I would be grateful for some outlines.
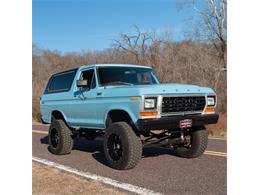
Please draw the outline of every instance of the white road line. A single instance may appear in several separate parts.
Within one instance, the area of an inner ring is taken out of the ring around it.
[[[215,151],[206,150],[205,152],[219,154],[226,155],[228,153]]]
[[[204,154],[205,155],[217,156],[222,157],[227,157],[227,155],[226,154],[212,153],[205,151]]]
[[[211,137],[210,135],[209,139],[214,140],[218,140],[227,141],[227,139],[225,138],[215,137]]]
[[[45,134],[49,134],[48,133],[47,131],[36,130],[32,130],[33,133]]]
[[[87,172],[80,171],[74,168],[60,164],[44,159],[43,159],[36,157],[32,157],[32,160],[58,169],[74,174],[80,176],[84,178],[93,180],[118,188],[131,192],[138,194],[160,195],[162,195],[162,193],[157,192],[141,187],[126,183],[121,182],[116,180],[110,179],[112,178],[105,177],[91,173]]]

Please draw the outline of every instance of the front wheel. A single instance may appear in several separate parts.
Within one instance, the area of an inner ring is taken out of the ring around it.
[[[208,135],[207,130],[203,127],[198,130],[194,130],[190,132],[191,133],[184,138],[188,141],[187,142],[184,146],[176,148],[176,150],[175,151],[178,156],[186,158],[194,158],[198,157],[203,154],[207,147],[208,139]]]
[[[109,165],[110,166],[115,169],[122,170],[130,169],[136,166],[142,155],[142,144],[140,138],[136,135],[131,127],[125,122],[117,122],[112,124],[107,128],[106,133],[104,137],[104,153],[106,158]]]

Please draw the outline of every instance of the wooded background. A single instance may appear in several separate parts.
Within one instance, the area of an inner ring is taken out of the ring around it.
[[[218,98],[217,110],[221,114],[219,122],[217,125],[210,126],[210,134],[225,136],[226,132],[227,92],[227,80],[226,47],[227,43],[226,24],[226,8],[227,4],[225,0],[205,0],[207,6],[200,11],[192,0],[187,0],[180,4],[180,9],[184,6],[192,6],[194,11],[200,16],[193,20],[185,32],[187,39],[176,41],[170,32],[165,31],[159,35],[155,32],[148,32],[141,31],[137,25],[132,25],[133,33],[119,33],[118,38],[111,42],[111,48],[100,51],[92,51],[74,52],[62,54],[58,51],[39,48],[36,44],[32,44],[32,88],[33,92],[32,103],[32,114],[33,120],[39,121],[40,117],[39,106],[39,98],[42,94],[48,80],[51,75],[57,72],[89,64],[108,63],[131,64],[140,64],[152,66],[161,82],[169,82],[195,84],[210,87],[216,91]]]

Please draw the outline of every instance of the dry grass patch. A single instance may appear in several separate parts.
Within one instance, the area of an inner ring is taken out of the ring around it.
[[[33,178],[32,186],[32,190],[34,195],[59,195],[76,194],[74,195],[81,194],[96,194],[117,195],[121,195],[126,194],[116,190],[94,181],[89,181],[71,174],[60,171],[60,170],[43,165],[33,162],[32,171],[32,180]]]
[[[212,136],[221,137],[225,137],[226,139],[227,135],[227,113],[220,113],[218,123],[216,124],[208,125],[209,135]]]

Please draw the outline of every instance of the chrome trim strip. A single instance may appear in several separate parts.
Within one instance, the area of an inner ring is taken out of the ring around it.
[[[204,108],[202,112],[202,115],[204,113],[206,108],[207,108],[207,94],[205,94],[205,104]]]
[[[161,116],[169,116],[180,115],[184,115],[182,116],[186,115],[197,114],[202,114],[202,111],[197,111],[191,112],[193,111],[189,111],[185,112],[175,112],[169,113],[161,114]]]
[[[157,102],[158,100],[158,104],[157,107],[160,118],[162,115],[162,103],[163,97],[164,96],[160,95],[159,94],[158,98]]]

